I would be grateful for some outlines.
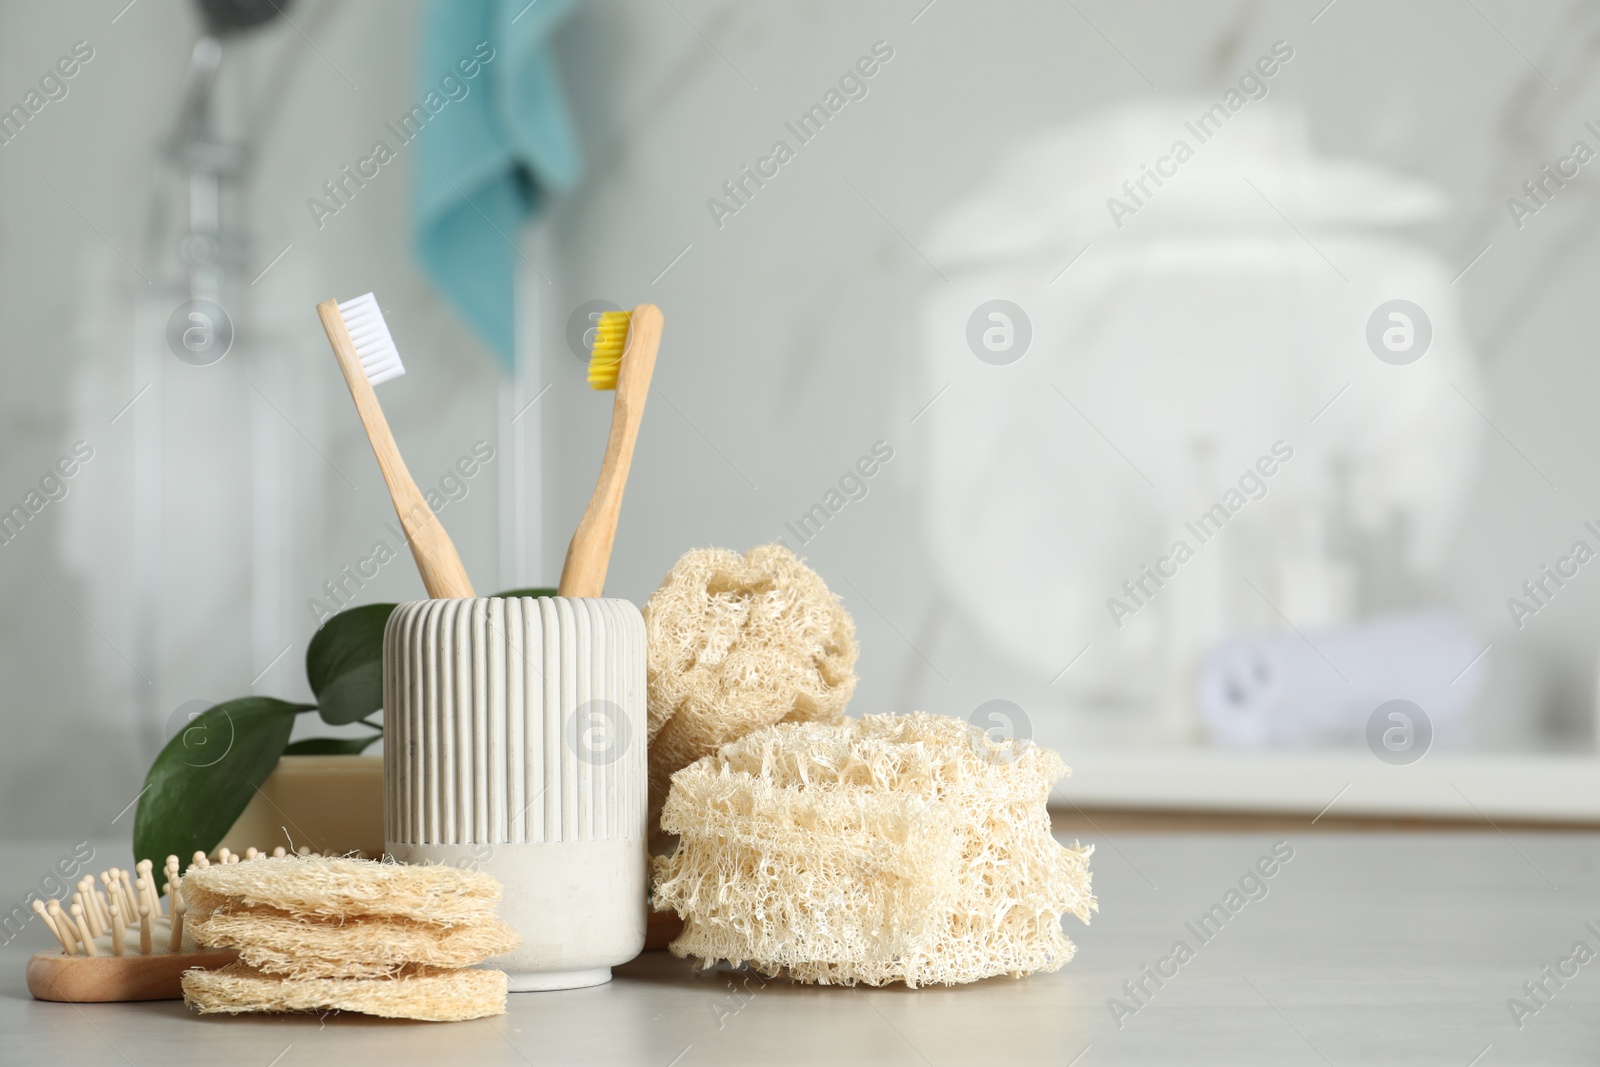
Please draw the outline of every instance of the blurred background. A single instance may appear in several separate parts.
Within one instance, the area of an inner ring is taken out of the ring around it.
[[[1600,597],[1600,425],[1586,410],[1600,371],[1590,356],[1600,114],[1586,107],[1600,49],[1600,12],[1580,3],[999,2],[494,2],[436,6],[363,0],[22,2],[0,2],[0,435],[0,675],[7,683],[0,805],[44,834],[117,818],[186,709],[245,693],[303,697],[305,643],[331,610],[423,595],[313,306],[376,292],[408,368],[381,396],[412,473],[440,513],[480,591],[552,583],[599,466],[613,397],[585,387],[586,334],[600,308],[658,302],[668,325],[607,588],[640,604],[686,548],[785,542],[817,569],[854,615],[862,645],[853,713],[926,709],[1058,747],[1077,774],[1063,792],[1082,811],[1248,812],[1600,822],[1594,727]]]

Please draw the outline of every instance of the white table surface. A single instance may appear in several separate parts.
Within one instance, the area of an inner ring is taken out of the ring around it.
[[[1599,953],[1600,905],[1600,835],[1498,833],[1287,836],[1296,854],[1268,883],[1268,896],[1247,904],[1204,946],[1187,929],[1281,837],[1122,835],[1098,842],[1093,867],[1101,910],[1090,928],[1066,919],[1080,954],[1060,972],[1015,981],[1003,978],[958,988],[859,990],[751,982],[724,970],[702,971],[660,952],[621,967],[607,986],[565,992],[514,994],[505,1017],[457,1024],[403,1023],[360,1017],[198,1017],[178,1002],[75,1006],[32,1001],[22,979],[27,956],[48,943],[36,923],[0,952],[0,1063],[151,1065],[443,1064],[758,1065],[787,1063],[945,1065],[1004,1063],[1091,1067],[1107,1064],[1425,1064],[1452,1067],[1600,1062],[1600,958],[1588,964],[1518,1029],[1506,1003],[1582,940]],[[1182,937],[1197,951],[1119,1030],[1106,1001]],[[69,845],[12,844],[0,850],[0,887],[12,901]],[[122,860],[103,848],[96,864]]]

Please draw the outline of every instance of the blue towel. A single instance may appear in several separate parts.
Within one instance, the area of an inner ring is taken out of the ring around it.
[[[418,97],[422,109],[432,114],[417,136],[413,199],[413,227],[417,251],[426,273],[507,367],[512,366],[515,339],[514,284],[519,225],[535,211],[546,194],[572,189],[582,171],[575,133],[546,42],[570,11],[570,0],[430,0],[424,11]]]

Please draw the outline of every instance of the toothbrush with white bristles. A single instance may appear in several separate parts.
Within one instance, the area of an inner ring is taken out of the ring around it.
[[[452,542],[408,472],[372,387],[404,374],[404,367],[374,295],[369,293],[344,302],[325,300],[316,307],[373,449],[429,598],[473,598],[473,588]]]

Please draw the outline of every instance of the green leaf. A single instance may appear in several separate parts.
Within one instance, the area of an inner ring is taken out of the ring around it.
[[[172,853],[186,861],[196,850],[209,852],[218,844],[276,764],[287,743],[297,714],[314,707],[265,697],[245,697],[217,704],[199,715],[169,741],[150,768],[138,804],[134,827],[135,859],[149,859],[159,868]]]
[[[323,720],[335,726],[357,721],[382,707],[382,649],[384,628],[396,604],[371,604],[348,609],[329,618],[311,639],[306,654],[307,676]]]
[[[492,594],[493,597],[500,598],[533,597],[554,597],[558,595],[556,588],[541,588],[524,588],[505,591]]]
[[[283,755],[358,755],[384,736],[380,733],[366,736],[350,738],[316,737],[303,739],[289,744],[284,750]]]

